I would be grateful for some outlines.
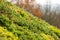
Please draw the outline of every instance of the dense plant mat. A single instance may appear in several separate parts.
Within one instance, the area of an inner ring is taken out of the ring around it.
[[[57,28],[49,24],[46,22],[44,20],[40,19],[32,15],[33,15],[21,8],[18,7],[15,5],[9,2],[8,2],[6,0],[2,0],[0,1],[0,26],[7,30],[10,32],[15,35],[13,36],[14,38],[17,37],[16,39],[13,40],[59,40],[60,37],[60,29]],[[3,30],[2,32],[4,32]],[[4,40],[3,38],[2,40]],[[8,40],[7,38],[6,40]],[[8,34],[7,34],[8,35]],[[15,36],[15,37],[14,36]]]
[[[0,25],[0,40],[18,40],[18,37],[14,37],[16,36],[12,33],[8,31],[2,27]]]

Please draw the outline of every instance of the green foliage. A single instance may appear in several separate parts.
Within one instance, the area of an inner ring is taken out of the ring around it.
[[[19,37],[19,40],[44,40],[44,38],[37,34],[35,34],[35,33],[30,31],[30,30],[24,28],[22,28],[27,26],[25,26],[21,27],[23,26],[18,26],[18,25],[13,23],[13,21],[9,20],[9,18],[8,17],[4,15],[0,15],[0,20],[2,24],[1,25],[5,26],[3,27],[10,31],[14,33],[15,35]]]
[[[8,31],[2,27],[0,25],[0,40],[18,40],[18,37],[14,36],[14,34]]]
[[[39,19],[28,12],[16,6],[16,5],[13,5],[12,3],[5,2],[5,3],[3,2],[0,4],[0,25],[3,26],[4,28],[13,33],[15,36],[18,37],[18,40],[59,40],[59,37],[60,37],[60,29],[55,28],[54,26],[49,25],[48,23],[41,19]],[[4,4],[3,3],[4,3]],[[2,5],[3,4],[3,5]]]

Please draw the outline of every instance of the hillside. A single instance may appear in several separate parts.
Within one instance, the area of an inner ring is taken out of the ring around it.
[[[3,37],[4,39],[1,39],[1,40],[59,40],[60,37],[60,29],[57,28],[49,24],[43,20],[38,18],[34,16],[28,12],[21,8],[20,8],[15,5],[9,2],[6,1],[6,0],[2,0],[0,1],[0,26],[1,28],[0,29],[1,34],[4,34],[2,36],[0,35],[0,37]],[[11,32],[12,36],[9,35],[9,32]],[[6,32],[8,32],[8,34],[5,34]],[[7,30],[7,31],[4,30]],[[6,36],[6,39],[5,39]],[[1,31],[1,30],[3,30]],[[12,36],[14,36],[12,37]],[[11,38],[10,37],[11,37]],[[9,39],[8,39],[9,38]],[[12,38],[12,39],[11,39]]]

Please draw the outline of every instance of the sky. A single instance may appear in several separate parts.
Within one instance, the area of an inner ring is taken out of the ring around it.
[[[36,0],[37,3],[41,5],[47,4],[47,2],[53,4],[60,4],[60,0]],[[15,3],[16,3],[16,1],[12,2]],[[10,1],[12,0],[7,0]]]
[[[36,0],[37,3],[42,5],[46,4],[46,0]]]
[[[42,5],[46,4],[48,2],[52,4],[60,4],[60,0],[36,0],[36,2]]]

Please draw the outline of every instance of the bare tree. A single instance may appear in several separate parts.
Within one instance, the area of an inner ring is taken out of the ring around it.
[[[35,3],[34,4],[35,0],[20,0],[23,2],[17,1],[17,5],[20,6],[20,7],[25,9],[30,12],[34,15],[40,18],[42,15],[42,13],[40,9],[40,5]],[[20,3],[20,4],[19,5],[19,3]]]

